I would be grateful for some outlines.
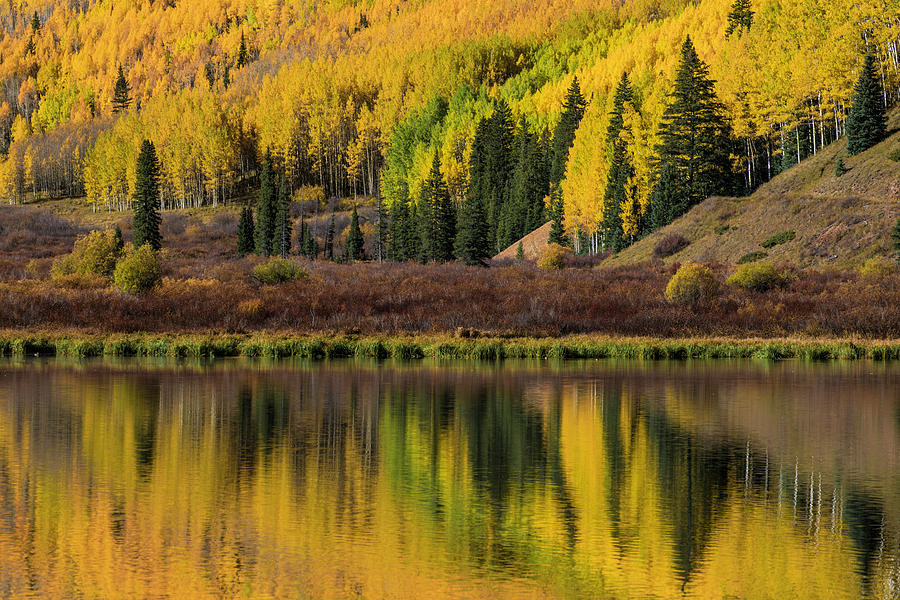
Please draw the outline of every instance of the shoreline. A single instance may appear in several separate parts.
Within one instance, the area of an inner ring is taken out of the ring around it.
[[[421,335],[280,334],[276,333],[234,334],[199,333],[169,334],[128,333],[98,334],[77,332],[65,333],[38,333],[7,331],[0,333],[0,356],[53,356],[83,358],[107,356],[117,357],[227,358],[231,357],[329,359],[339,358],[488,360],[521,359],[605,359],[612,358],[650,360],[731,359],[871,360],[880,361],[900,360],[900,340],[869,340],[849,338],[822,340],[795,338],[652,338],[581,335],[553,338],[501,337],[464,337]]]

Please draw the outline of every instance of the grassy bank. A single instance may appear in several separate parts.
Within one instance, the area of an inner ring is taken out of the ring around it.
[[[683,339],[611,338],[584,336],[557,338],[469,338],[414,336],[371,337],[318,335],[287,336],[271,334],[253,335],[172,335],[134,334],[92,335],[88,334],[50,335],[0,332],[0,356],[53,355],[73,357],[121,356],[178,357],[247,357],[323,359],[351,357],[409,359],[435,358],[485,360],[520,359],[592,359],[619,358],[651,360],[730,359],[734,358],[828,360],[867,359],[883,361],[900,359],[900,341],[769,339]]]

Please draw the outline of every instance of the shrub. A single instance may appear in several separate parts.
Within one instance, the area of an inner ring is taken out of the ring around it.
[[[136,294],[150,290],[161,283],[161,269],[158,255],[148,243],[136,249],[131,246],[126,251],[125,255],[117,264],[114,274],[114,282],[117,288],[127,293]]]
[[[862,277],[870,279],[880,279],[897,272],[897,264],[889,258],[882,256],[877,256],[869,259],[859,267],[858,272]]]
[[[888,157],[889,159],[895,162],[900,162],[900,148],[897,148],[889,152]]]
[[[843,161],[843,157],[838,156],[835,168],[835,176],[839,178],[843,176],[848,170],[845,166]]]
[[[743,255],[736,263],[740,265],[754,262],[762,259],[768,257],[768,253],[761,251],[756,251]]]
[[[672,304],[692,304],[710,299],[719,292],[719,283],[708,266],[692,263],[681,266],[668,282],[665,292],[666,299]]]
[[[296,263],[290,260],[275,257],[254,267],[253,272],[253,277],[258,283],[273,285],[296,280],[308,278],[308,274]]]
[[[761,244],[762,247],[768,249],[778,245],[792,241],[797,236],[793,230],[788,231],[784,231],[773,235]]]
[[[717,235],[721,235],[728,232],[732,228],[728,225],[719,225],[714,229],[714,233]]]
[[[571,250],[557,243],[549,243],[543,250],[537,262],[538,267],[547,270],[560,270],[566,267],[572,255]]]
[[[71,275],[89,275],[93,274],[107,276],[113,273],[119,253],[114,231],[93,231],[88,234],[76,240],[72,253],[57,260],[51,269],[51,277],[56,278]]]
[[[653,250],[653,256],[660,259],[671,256],[679,252],[689,245],[690,241],[686,239],[683,235],[676,233],[672,233],[663,237],[656,245]]]
[[[758,263],[746,264],[739,267],[734,274],[729,277],[726,284],[754,291],[763,292],[785,283],[785,277],[770,263]]]

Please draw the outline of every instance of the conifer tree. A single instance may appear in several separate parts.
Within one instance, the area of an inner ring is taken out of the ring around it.
[[[121,64],[118,68],[118,75],[115,83],[112,104],[112,109],[114,114],[126,111],[131,104],[130,87],[125,77]]]
[[[539,142],[529,129],[526,120],[522,117],[516,139],[514,157],[514,168],[510,189],[510,195],[501,220],[501,239],[499,247],[504,248],[543,224],[543,199],[546,195],[547,183],[542,165],[543,159]]]
[[[740,37],[742,30],[749,30],[752,24],[754,14],[751,8],[751,0],[734,0],[728,18],[728,26],[726,30],[726,39],[736,32]]]
[[[892,239],[894,248],[896,253],[897,261],[900,262],[900,220],[899,218],[893,229],[892,234]]]
[[[684,201],[683,206],[685,210],[714,194],[727,194],[732,190],[734,178],[730,155],[731,145],[731,131],[722,105],[715,94],[714,83],[708,76],[708,67],[698,56],[689,36],[682,45],[681,60],[676,72],[674,89],[670,95],[670,101],[664,113],[660,131],[661,143],[656,147],[660,165],[670,165],[674,170],[674,181],[678,194]]]
[[[244,32],[242,30],[241,34],[241,38],[237,58],[237,67],[241,68],[247,65],[249,60],[249,54],[245,38]]]
[[[675,170],[670,163],[664,163],[661,167],[660,175],[650,199],[650,204],[645,222],[645,233],[649,233],[665,226],[672,222],[676,217],[685,211],[685,203],[679,195],[680,191],[675,180]]]
[[[255,234],[256,253],[265,257],[272,256],[277,227],[278,210],[277,193],[275,185],[271,156],[267,156],[263,161],[260,171],[260,188],[257,206],[257,213]]]
[[[359,223],[359,219],[356,206],[354,206],[352,211],[351,220],[346,243],[346,259],[351,262],[365,260],[364,244],[364,240]]]
[[[33,35],[31,35],[26,45],[25,50],[25,55],[27,56],[31,55],[35,55],[36,51],[36,47],[34,41]]]
[[[421,253],[421,261],[426,262],[446,262],[454,259],[454,242],[456,235],[456,213],[441,171],[441,161],[435,152],[430,173],[423,185],[419,206],[422,238]]]
[[[240,256],[245,256],[255,251],[255,229],[252,210],[249,205],[245,205],[242,209],[240,216],[238,227],[238,237],[237,248]]]
[[[417,216],[415,210],[415,205],[411,205],[408,201],[402,199],[397,201],[391,209],[388,235],[389,239],[388,254],[390,259],[399,262],[405,262],[418,258],[419,236],[417,225]]]
[[[492,247],[484,207],[480,198],[474,195],[467,198],[460,211],[455,249],[457,254],[465,264],[472,266],[484,266],[486,262],[492,255]]]
[[[335,221],[335,214],[333,210],[325,239],[325,255],[328,260],[334,260]]]
[[[581,92],[577,77],[575,77],[567,92],[562,114],[553,135],[552,160],[550,169],[549,180],[550,184],[559,184],[564,177],[568,155],[575,138],[575,133],[583,116],[587,105],[584,97]]]
[[[124,248],[124,239],[120,226],[116,225],[114,233],[114,238],[116,253],[121,252]]]
[[[887,122],[884,101],[883,90],[876,70],[875,59],[872,53],[868,53],[865,58],[861,74],[854,88],[854,95],[850,114],[846,122],[847,141],[847,152],[851,155],[859,154],[883,140],[887,132]]]
[[[548,240],[548,243],[554,243],[565,246],[570,245],[565,235],[564,225],[563,221],[564,217],[564,205],[562,192],[558,186],[554,186],[550,196],[550,214],[552,222]]]
[[[38,11],[34,11],[31,23],[31,28],[33,33],[37,33],[41,29],[42,25],[40,18],[37,12]]]
[[[524,260],[525,257],[523,243],[520,239],[517,246],[516,256],[516,260],[520,262]]]
[[[604,248],[616,251],[623,249],[622,211],[624,204],[634,196],[633,190],[628,190],[629,183],[634,173],[634,168],[628,155],[626,143],[621,134],[624,126],[624,114],[626,103],[633,103],[633,94],[627,73],[623,73],[614,95],[613,107],[607,132],[607,146],[611,149],[612,157],[607,177],[607,184],[604,195],[604,206],[602,228]]]
[[[285,179],[285,175],[282,171],[278,176],[277,195],[277,216],[273,252],[280,254],[281,258],[286,258],[290,254],[292,244],[291,235],[292,225],[290,221],[290,204],[287,192],[287,187]],[[300,251],[303,252],[305,248],[301,244]]]
[[[379,263],[386,259],[386,251],[388,231],[388,220],[383,201],[379,193],[376,202],[376,211],[375,238],[374,242],[375,258]]]
[[[142,144],[137,161],[134,198],[133,243],[136,249],[148,243],[154,250],[159,250],[161,246],[159,203],[159,165],[154,145],[146,139]]]

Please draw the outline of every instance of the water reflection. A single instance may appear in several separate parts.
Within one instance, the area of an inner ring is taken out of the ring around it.
[[[208,597],[419,598],[428,597],[897,598],[900,590],[900,368],[870,364],[716,363],[465,364],[262,363],[224,362],[177,365],[131,361],[83,363],[12,361],[0,365],[0,597]]]

